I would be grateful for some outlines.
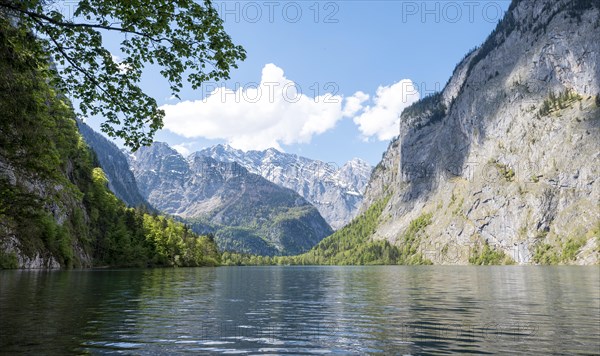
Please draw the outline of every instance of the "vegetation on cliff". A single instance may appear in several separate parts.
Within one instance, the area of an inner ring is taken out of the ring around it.
[[[393,244],[386,240],[373,240],[373,234],[381,219],[383,210],[389,200],[389,196],[373,204],[362,214],[357,217],[349,224],[323,240],[308,252],[295,256],[279,256],[273,257],[239,254],[225,251],[222,256],[222,264],[227,265],[360,265],[431,264],[418,250],[419,243],[422,236],[423,229],[431,223],[431,215],[425,214],[412,221],[407,230],[399,236],[399,244]]]
[[[178,265],[185,266],[214,265],[219,263],[219,256],[212,238],[195,235],[185,226],[168,218],[149,214],[142,209],[129,209],[108,190],[106,177],[99,167],[93,154],[84,143],[77,130],[73,112],[68,100],[51,85],[54,75],[44,48],[28,32],[14,26],[8,18],[0,17],[0,143],[0,268],[19,268],[19,261],[39,259],[58,263],[62,267],[119,266]]]

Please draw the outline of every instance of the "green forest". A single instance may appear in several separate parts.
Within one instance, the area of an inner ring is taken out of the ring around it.
[[[74,113],[69,100],[52,86],[55,74],[48,56],[41,44],[28,32],[13,26],[9,20],[0,16],[0,164],[3,173],[0,177],[0,240],[3,244],[12,241],[23,254],[30,257],[54,258],[63,268],[105,266],[192,266],[219,265],[220,257],[212,237],[196,235],[185,225],[167,217],[150,214],[144,207],[129,208],[108,190],[108,182],[93,153],[86,145],[77,130]],[[15,251],[8,252],[0,251],[0,268],[18,268],[18,261]]]
[[[222,264],[227,265],[389,265],[400,264],[404,265],[425,264],[433,264],[430,260],[426,259],[418,250],[420,240],[423,236],[423,229],[431,223],[431,215],[425,214],[412,221],[406,231],[399,236],[398,245],[391,244],[388,240],[376,240],[372,237],[382,217],[382,213],[390,198],[389,194],[387,197],[373,204],[364,212],[347,225],[323,240],[308,252],[295,256],[262,256],[239,254],[225,251],[222,255]]]

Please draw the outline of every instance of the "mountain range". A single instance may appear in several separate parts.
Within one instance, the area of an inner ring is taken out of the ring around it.
[[[329,224],[339,228],[352,219],[358,211],[372,167],[360,159],[351,160],[341,167],[295,155],[283,153],[274,149],[244,152],[225,145],[216,145],[184,157],[166,144],[158,142],[149,147],[144,147],[132,154],[119,150],[117,146],[82,122],[78,122],[79,129],[86,142],[92,147],[99,163],[106,173],[110,189],[121,199],[131,206],[144,206],[184,219],[196,233],[214,233],[219,247],[224,250],[265,255],[294,254],[305,252],[332,232]]]
[[[324,263],[391,263],[484,264],[510,263],[525,264],[594,264],[600,261],[600,44],[600,3],[591,0],[533,1],[521,0],[512,2],[505,16],[482,45],[467,53],[459,63],[442,91],[425,97],[404,110],[401,115],[400,135],[391,141],[381,161],[373,170],[359,159],[340,167],[272,150],[243,152],[221,144],[195,153],[186,158],[162,144],[155,144],[154,164],[147,165],[138,153],[130,161],[142,195],[161,210],[194,219],[196,229],[221,229],[245,209],[228,215],[228,194],[244,192],[243,188],[256,183],[268,187],[261,179],[289,188],[284,206],[288,208],[308,207],[311,202],[338,232],[319,243],[302,261]],[[250,244],[232,250],[276,255],[287,253],[279,238],[264,239],[265,226],[254,224]],[[190,175],[207,169],[199,166],[215,167],[218,172],[234,171],[238,182],[221,191],[217,190],[230,178],[220,172],[214,195],[198,191],[207,181],[195,186]],[[268,247],[255,248],[256,236],[265,241]],[[185,199],[198,196],[202,203],[193,205]],[[240,228],[248,229],[247,220],[243,219]],[[294,252],[307,250],[309,242]],[[341,259],[328,261],[327,257],[336,255]],[[250,210],[256,201],[243,205]],[[267,213],[264,218],[273,220],[274,215]]]
[[[194,153],[185,158],[165,143],[156,142],[149,147],[144,147],[129,156],[129,164],[142,194],[155,208],[162,212],[182,217],[196,233],[214,233],[219,247],[223,250],[265,255],[295,254],[305,252],[333,231],[315,207],[291,189],[284,188],[250,172],[236,162],[223,162],[199,153]]]
[[[316,207],[332,228],[337,229],[342,227],[355,217],[362,203],[363,194],[369,179],[372,168],[366,161],[356,158],[349,161],[340,167],[332,162],[328,163],[292,154],[284,153],[272,148],[261,151],[243,151],[235,149],[227,145],[217,145],[202,150],[197,153],[224,162],[235,162],[244,167],[250,172],[261,176],[276,184],[294,190]]]

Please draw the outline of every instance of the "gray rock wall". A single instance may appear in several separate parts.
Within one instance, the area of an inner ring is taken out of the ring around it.
[[[474,247],[485,243],[504,252],[519,264],[530,264],[545,245],[560,256],[570,241],[582,244],[573,260],[560,262],[586,264],[597,263],[600,235],[600,90],[600,13],[596,7],[574,16],[567,1],[524,1],[512,3],[509,19],[482,47],[467,56],[458,66],[441,95],[429,100],[446,107],[443,118],[435,118],[429,107],[403,111],[400,136],[391,142],[381,163],[375,168],[367,189],[363,208],[389,194],[393,196],[384,212],[385,217],[373,238],[396,241],[412,220],[425,213],[433,213],[433,223],[426,228],[420,251],[437,264],[466,264]],[[544,101],[549,101],[550,94],[571,93],[573,98],[563,100],[558,107],[547,112],[543,110]]]

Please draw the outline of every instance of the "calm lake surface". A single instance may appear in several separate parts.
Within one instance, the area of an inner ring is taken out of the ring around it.
[[[600,267],[413,267],[387,266],[383,267],[239,267],[133,270],[58,271],[52,272],[0,271],[0,353],[53,354],[169,354],[178,353],[201,354],[368,354],[372,353],[410,355],[431,354],[600,354]]]

